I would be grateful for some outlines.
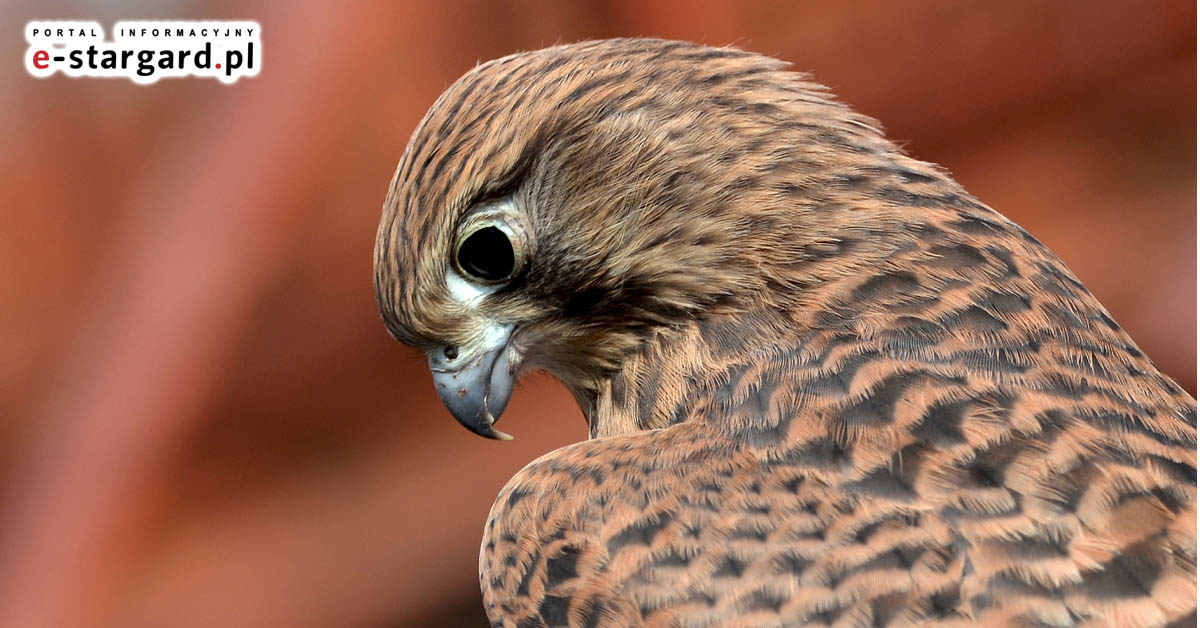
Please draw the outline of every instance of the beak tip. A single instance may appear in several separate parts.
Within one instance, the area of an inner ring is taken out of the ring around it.
[[[509,441],[514,440],[514,437],[504,432],[498,430],[492,429],[489,437],[499,441]]]

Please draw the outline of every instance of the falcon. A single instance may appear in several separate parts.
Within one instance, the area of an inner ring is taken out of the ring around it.
[[[375,248],[375,290],[384,321],[393,337],[426,353],[436,389],[452,415],[476,435],[507,439],[495,426],[521,373],[541,369],[560,379],[582,408],[591,438],[541,456],[510,480],[494,502],[484,533],[479,564],[483,601],[493,627],[1088,626],[1194,626],[1196,621],[1196,402],[1154,365],[1064,264],[1034,237],[973,197],[938,167],[910,158],[878,126],[779,61],[739,50],[652,39],[619,39],[558,46],[483,63],[452,84],[420,122],[400,162],[385,202]]]

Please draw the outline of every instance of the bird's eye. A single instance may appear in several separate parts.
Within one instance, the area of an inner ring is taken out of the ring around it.
[[[472,278],[489,283],[500,282],[511,278],[517,269],[517,253],[509,236],[503,229],[496,225],[486,225],[472,232],[460,242],[456,256],[457,264],[462,272]]]

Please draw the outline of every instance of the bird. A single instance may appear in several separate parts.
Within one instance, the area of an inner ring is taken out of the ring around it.
[[[547,371],[570,391],[585,417],[589,438],[548,453],[525,466],[500,489],[484,528],[478,565],[483,604],[492,627],[1084,626],[1193,627],[1196,621],[1196,401],[1151,361],[1061,260],[1035,237],[967,192],[941,167],[915,159],[886,137],[879,123],[841,103],[830,90],[778,60],[732,47],[638,38],[569,43],[479,63],[444,91],[415,129],[389,185],[374,246],[374,289],[383,320],[392,337],[425,353],[436,391],[457,422],[485,438],[510,439],[495,427],[520,376]]]

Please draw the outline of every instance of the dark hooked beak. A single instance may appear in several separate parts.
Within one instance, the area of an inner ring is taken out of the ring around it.
[[[494,429],[493,424],[504,410],[511,396],[515,378],[515,367],[508,344],[512,327],[492,327],[487,339],[478,346],[440,346],[429,352],[428,357],[435,387],[442,401],[459,423],[476,434],[498,440],[511,440],[512,436]]]

